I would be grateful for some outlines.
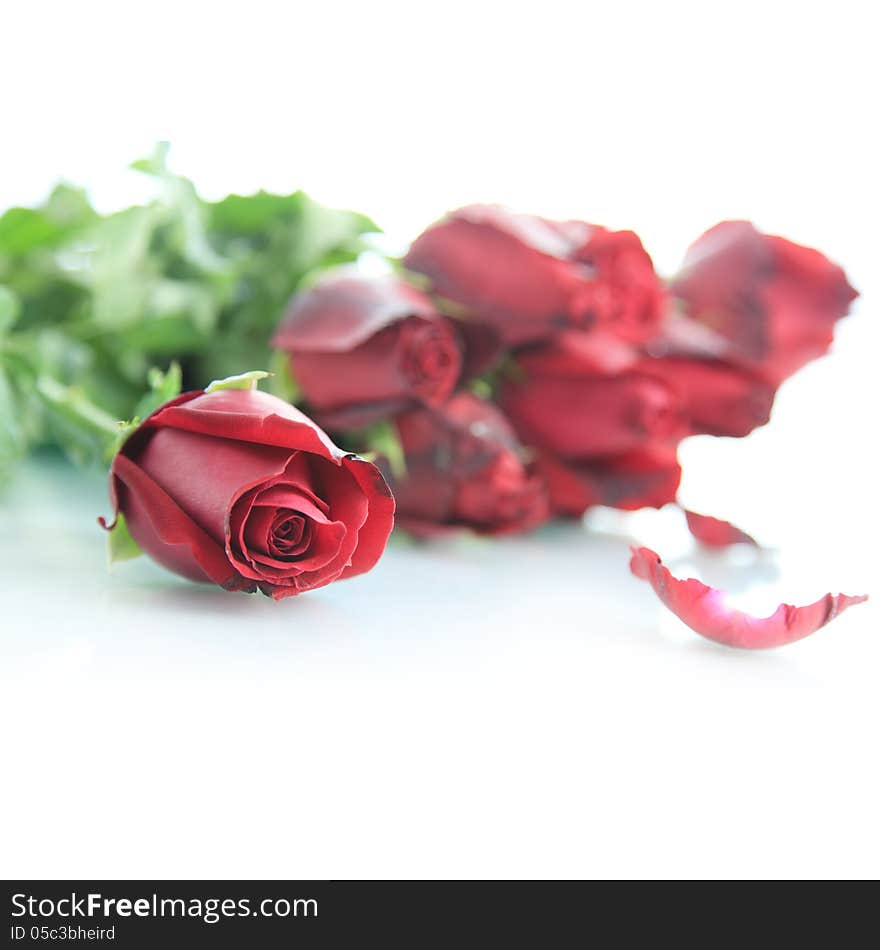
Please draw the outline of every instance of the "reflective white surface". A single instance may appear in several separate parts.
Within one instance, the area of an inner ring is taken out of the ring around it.
[[[731,519],[774,549],[752,563],[694,554],[674,512],[594,517],[592,531],[568,524],[504,542],[448,541],[427,547],[394,543],[374,573],[281,603],[186,584],[142,559],[107,573],[96,515],[107,512],[103,478],[46,462],[24,467],[0,503],[0,727],[3,737],[1,874],[16,877],[873,876],[880,874],[878,519],[876,153],[869,124],[878,63],[858,6],[742,5],[728,23],[698,4],[540,5],[542,19],[503,7],[449,4],[427,27],[407,5],[382,4],[283,14],[255,1],[243,16],[216,11],[209,26],[179,4],[136,24],[115,5],[34,3],[18,11],[0,67],[3,88],[19,90],[4,106],[0,204],[37,200],[60,172],[87,183],[105,206],[131,198],[131,179],[118,170],[159,137],[172,138],[177,165],[216,195],[227,189],[306,187],[323,200],[360,207],[384,222],[397,246],[444,207],[492,198],[529,210],[638,229],[663,269],[674,267],[688,240],[723,216],[753,216],[760,226],[821,247],[844,263],[863,295],[832,356],[784,386],[771,425],[745,441],[697,439],[684,447],[683,501],[697,510]],[[626,568],[629,537],[655,545],[675,569],[727,585],[758,610],[839,590],[876,595],[812,638],[780,651],[746,655],[703,642],[667,613]]]
[[[95,514],[107,511],[102,479],[49,464],[25,468],[4,502],[0,564],[3,579],[0,720],[5,735],[2,797],[5,830],[0,872],[25,876],[483,876],[874,874],[878,872],[877,672],[880,650],[875,603],[856,608],[808,641],[778,651],[747,655],[702,641],[659,606],[649,588],[627,575],[627,538],[567,524],[498,543],[463,540],[423,546],[394,542],[374,573],[281,603],[187,584],[142,559],[107,571]],[[791,472],[768,477],[768,492],[791,479],[801,487],[800,503],[787,491],[778,501],[815,525],[816,538],[741,566],[711,555],[677,562],[733,589],[763,579],[783,593],[817,595],[837,578],[846,591],[860,592],[871,573],[858,560],[852,527],[820,530],[836,507],[833,496],[800,509],[806,485],[823,486],[792,459]],[[673,555],[691,548],[673,511],[601,519]]]

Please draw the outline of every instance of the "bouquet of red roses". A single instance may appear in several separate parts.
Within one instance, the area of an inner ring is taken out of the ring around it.
[[[681,475],[677,448],[691,434],[743,437],[768,421],[778,386],[806,363],[828,352],[836,325],[856,296],[842,269],[818,252],[738,221],[722,222],[694,241],[677,276],[664,282],[636,234],[577,221],[553,221],[484,204],[461,208],[430,226],[379,277],[366,274],[356,263],[369,219],[320,207],[299,193],[202,203],[189,183],[168,173],[162,153],[138,168],[159,177],[171,197],[155,207],[132,209],[102,220],[73,192],[56,193],[41,213],[17,208],[0,219],[0,290],[0,335],[23,312],[24,332],[0,348],[10,367],[13,398],[39,397],[51,432],[83,434],[114,435],[112,548],[121,556],[142,550],[185,577],[281,598],[369,570],[381,555],[393,522],[421,538],[464,530],[492,536],[531,530],[552,518],[578,518],[596,505],[628,510],[675,504]],[[737,646],[773,646],[806,636],[859,598],[830,594],[805,608],[786,605],[762,620],[726,608],[722,594],[693,579],[678,581],[647,548],[634,548],[631,566],[687,624],[706,636]],[[688,527],[699,542],[715,548],[753,540],[724,520],[686,511]],[[101,400],[123,406],[149,364],[160,356],[179,358],[166,373],[150,371],[151,391],[134,406],[135,422],[119,430]],[[268,394],[255,389],[267,372],[247,372],[195,389],[263,354],[274,370]],[[74,274],[62,264],[80,236],[87,265]],[[130,244],[143,255],[133,270]],[[127,256],[113,257],[120,240]]]

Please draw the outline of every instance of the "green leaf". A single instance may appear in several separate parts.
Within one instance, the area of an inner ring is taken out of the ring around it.
[[[25,448],[24,436],[19,418],[21,409],[10,372],[0,362],[0,473],[21,456]]]
[[[43,206],[34,209],[18,207],[11,208],[0,217],[0,254],[20,256],[33,252],[57,247],[77,231],[97,217],[90,205],[84,191],[62,183],[55,188]]]
[[[123,513],[119,512],[116,516],[115,524],[107,532],[107,552],[109,565],[123,561],[129,560],[140,556],[143,552],[130,533]]]
[[[288,355],[275,349],[271,355],[269,381],[266,387],[268,392],[294,405],[301,399],[302,393],[300,388],[292,374]]]
[[[153,367],[148,374],[149,391],[143,395],[137,404],[131,420],[117,423],[117,428],[108,456],[112,457],[119,451],[127,440],[140,426],[142,422],[166,403],[181,394],[182,376],[180,364],[173,361],[167,371],[163,372],[158,367]]]
[[[140,171],[147,174],[156,176],[167,173],[167,157],[170,150],[170,143],[167,141],[161,141],[157,143],[151,156],[131,162],[130,167],[134,170]]]
[[[145,419],[164,404],[180,395],[182,387],[182,374],[180,364],[174,360],[165,372],[155,367],[150,370],[148,376],[149,391],[140,399],[135,408],[134,416],[141,419]]]
[[[382,421],[359,432],[359,439],[367,446],[369,453],[376,457],[383,457],[387,460],[392,476],[397,479],[404,479],[407,472],[405,455],[396,428],[391,421]]]
[[[301,214],[305,195],[300,191],[286,195],[271,194],[262,190],[252,195],[230,194],[220,201],[208,205],[210,218],[210,227],[215,230],[255,237],[265,233],[268,228],[280,219],[294,220]]]
[[[52,377],[43,375],[38,378],[36,385],[36,393],[42,400],[47,413],[47,420],[55,439],[73,460],[80,463],[97,460],[106,457],[114,444],[119,431],[119,424],[114,418],[90,401],[82,389],[75,386],[67,386]]]
[[[227,264],[213,249],[208,238],[206,228],[206,211],[191,180],[172,174],[168,167],[167,160],[170,145],[166,142],[159,142],[152,157],[132,163],[132,168],[155,177],[162,188],[164,202],[173,213],[172,227],[176,230],[178,244],[184,258],[196,266],[206,271],[222,271]]]
[[[271,354],[270,337],[292,294],[326,268],[355,260],[366,246],[363,235],[379,230],[369,217],[323,206],[301,191],[283,194],[230,195],[217,203],[202,200],[192,182],[168,169],[168,146],[162,143],[151,157],[135,163],[135,168],[153,178],[157,196],[143,204],[102,216],[93,209],[84,190],[60,183],[43,203],[31,208],[12,208],[0,217],[0,457],[13,460],[35,445],[57,445],[78,462],[99,460],[127,437],[144,417],[183,388],[194,389],[215,378],[214,387],[255,385],[257,373],[230,378],[243,366],[264,366],[274,371],[265,388],[290,402],[300,397],[284,356]],[[148,368],[177,359],[182,368],[151,376]],[[133,418],[134,422],[119,426],[115,419]]]
[[[255,370],[211,382],[205,389],[206,393],[229,389],[250,390],[256,389],[259,380],[267,378],[271,375],[268,371]]]
[[[19,314],[20,308],[20,303],[17,296],[11,290],[0,284],[0,335],[7,333],[15,322]]]

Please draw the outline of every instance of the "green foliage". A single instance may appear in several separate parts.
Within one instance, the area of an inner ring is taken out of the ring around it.
[[[165,373],[154,367],[148,373],[148,380],[149,389],[137,403],[132,420],[125,422],[119,422],[113,439],[109,444],[105,454],[109,460],[122,446],[128,438],[139,426],[141,422],[166,403],[179,395],[182,390],[182,375],[179,363],[173,361]]]
[[[391,421],[382,421],[362,430],[353,436],[356,444],[360,444],[364,446],[363,456],[376,461],[382,459],[387,463],[388,469],[395,479],[403,479],[407,473],[405,455],[396,428]]]
[[[36,208],[13,208],[0,215],[0,468],[40,443],[57,444],[78,461],[102,457],[120,434],[116,419],[142,419],[173,394],[237,374],[244,365],[273,366],[269,343],[272,331],[294,291],[317,271],[358,257],[364,233],[377,230],[369,219],[353,212],[328,209],[300,193],[232,195],[218,202],[203,201],[190,181],[168,170],[166,145],[160,145],[151,157],[134,163],[133,169],[152,178],[156,196],[148,203],[103,216],[95,212],[83,190],[62,183]],[[269,388],[278,393],[296,393],[286,367]],[[153,369],[175,360],[166,374]],[[116,427],[110,439],[106,425],[108,419]]]

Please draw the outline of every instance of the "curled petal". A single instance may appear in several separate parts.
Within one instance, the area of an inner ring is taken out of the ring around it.
[[[222,546],[195,522],[152,477],[121,453],[115,458],[111,480],[115,506],[117,500],[120,509],[124,509],[127,521],[141,548],[158,562],[172,571],[192,580],[200,582],[210,581],[230,590],[253,590],[253,585],[237,573],[227,559]]]
[[[750,649],[760,649],[782,646],[810,635],[828,623],[850,606],[867,600],[866,596],[833,595],[829,593],[813,603],[802,607],[782,604],[768,617],[758,618],[727,606],[725,592],[708,586],[693,578],[682,580],[673,576],[655,552],[643,547],[633,547],[630,568],[635,577],[648,581],[661,601],[689,627],[702,636],[728,646]]]
[[[132,447],[154,429],[166,427],[222,438],[307,451],[339,463],[345,455],[313,421],[293,406],[264,392],[236,390],[219,390],[211,393],[199,391],[186,393],[162,407],[149,417],[132,437]]]
[[[272,342],[274,347],[293,352],[339,352],[349,350],[361,344],[378,332],[402,319],[413,316],[428,320],[436,319],[438,315],[431,300],[419,290],[395,276],[367,277],[348,271],[334,273],[295,297],[277,329]]]
[[[747,544],[757,547],[755,539],[728,521],[717,519],[713,517],[699,514],[689,510],[684,510],[689,530],[696,540],[707,547],[716,548],[723,548],[739,543]]]

